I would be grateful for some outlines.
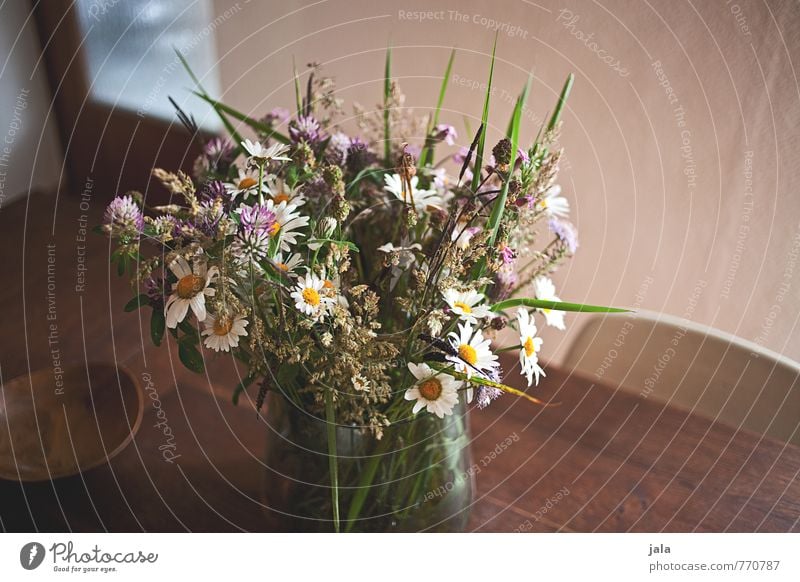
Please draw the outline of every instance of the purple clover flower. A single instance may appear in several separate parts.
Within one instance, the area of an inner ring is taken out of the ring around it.
[[[130,195],[115,197],[106,209],[104,218],[107,226],[112,234],[125,233],[129,233],[134,230],[138,233],[143,229],[144,223],[144,217],[142,211]]]
[[[264,233],[269,231],[276,224],[276,214],[266,206],[260,204],[256,204],[252,206],[242,206],[240,211],[241,225],[245,233],[249,234],[255,232]]]
[[[571,254],[574,254],[579,245],[578,240],[577,232],[574,226],[568,221],[553,217],[548,222],[549,228],[555,235],[565,246]]]
[[[314,117],[310,116],[301,116],[294,120],[289,125],[289,133],[292,140],[296,143],[305,142],[312,146],[322,141],[327,137],[317,121]]]
[[[214,164],[222,162],[229,163],[233,161],[234,155],[236,149],[234,144],[230,139],[224,138],[216,137],[211,139],[204,145],[203,150],[204,155]]]

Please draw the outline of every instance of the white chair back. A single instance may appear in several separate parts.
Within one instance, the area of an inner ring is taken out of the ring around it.
[[[644,311],[628,315],[589,315],[570,348],[564,363],[567,368],[649,399],[674,405],[696,412],[728,425],[753,431],[784,441],[800,445],[800,364],[756,344],[717,330],[672,316]]]

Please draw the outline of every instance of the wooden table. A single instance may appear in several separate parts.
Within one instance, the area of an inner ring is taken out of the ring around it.
[[[261,484],[268,475],[260,461],[268,432],[250,405],[232,406],[229,401],[233,375],[232,361],[223,357],[212,364],[210,377],[194,375],[181,368],[173,349],[156,349],[141,338],[138,314],[123,314],[121,308],[131,293],[125,282],[108,273],[108,242],[98,236],[86,243],[86,288],[75,290],[79,208],[76,198],[62,198],[53,227],[53,198],[34,197],[26,213],[24,201],[2,209],[0,257],[6,275],[0,298],[5,314],[0,320],[0,376],[6,379],[50,363],[51,354],[48,342],[47,261],[48,244],[56,247],[55,291],[60,354],[66,362],[118,361],[140,376],[149,373],[174,437],[176,460],[166,463],[159,450],[165,439],[153,406],[147,402],[142,427],[131,445],[108,465],[75,477],[32,485],[0,480],[0,528],[10,531],[265,531],[275,526],[266,513]],[[550,367],[536,396],[562,405],[543,409],[505,395],[486,410],[471,412],[474,460],[480,468],[469,528],[476,531],[800,531],[800,448],[734,429]],[[492,454],[497,444],[510,436],[515,443],[498,454]],[[98,220],[101,203],[94,204],[90,220]],[[0,427],[0,438],[6,438],[6,427]]]

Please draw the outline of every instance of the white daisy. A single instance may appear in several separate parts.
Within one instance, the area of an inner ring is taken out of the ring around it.
[[[533,285],[536,299],[555,301],[562,301],[556,294],[555,286],[550,278],[543,276],[539,276],[534,279]],[[565,315],[563,311],[544,308],[538,310],[544,314],[547,325],[554,327],[560,330],[565,330],[565,323],[564,321]]]
[[[224,183],[224,186],[228,194],[234,199],[240,194],[245,198],[258,193],[258,189],[259,179],[257,170],[240,169],[238,171],[238,177],[231,182]],[[266,184],[262,182],[261,191],[265,194],[269,193]]]
[[[485,339],[480,329],[473,332],[472,325],[468,322],[458,324],[458,333],[450,332],[447,338],[458,355],[448,355],[447,359],[453,363],[456,370],[466,375],[468,378],[477,375],[493,379],[497,374],[499,369],[498,356],[492,353],[490,347],[491,339]],[[467,402],[472,402],[472,387],[467,390]]]
[[[228,352],[231,348],[238,347],[239,343],[239,337],[248,335],[245,328],[248,323],[243,314],[237,314],[232,317],[228,315],[216,316],[209,314],[204,322],[203,336],[207,336],[204,342],[205,346],[217,352],[223,351]]]
[[[270,230],[270,236],[275,237],[280,236],[280,249],[285,252],[289,252],[292,246],[297,243],[297,237],[306,235],[295,231],[308,225],[310,220],[308,216],[303,216],[298,212],[296,212],[297,206],[284,201],[277,204],[272,200],[267,200],[266,205],[267,209],[275,213],[276,217],[276,221]]]
[[[409,362],[407,367],[417,381],[414,386],[406,391],[404,396],[405,400],[416,400],[412,411],[415,415],[423,408],[427,408],[428,412],[435,414],[440,418],[452,414],[453,408],[458,401],[458,390],[463,386],[463,382],[457,380],[450,375],[432,370],[426,363],[416,364]]]
[[[297,207],[301,206],[307,202],[297,187],[293,188],[289,187],[285,180],[275,175],[270,175],[265,178],[266,188],[275,204],[279,204],[282,202],[287,202]]]
[[[537,204],[538,209],[547,213],[550,215],[565,218],[569,217],[570,207],[568,200],[564,197],[560,195],[561,191],[561,186],[557,184],[550,187],[544,194]]]
[[[292,275],[301,264],[302,264],[303,260],[301,255],[297,253],[283,255],[285,254],[283,252],[279,252],[274,259],[275,266],[287,275]]]
[[[538,353],[541,347],[543,339],[536,337],[537,329],[534,320],[525,308],[519,308],[517,312],[517,320],[520,336],[520,357],[521,371],[527,378],[528,386],[532,385],[534,377],[537,385],[540,377],[546,375],[538,363]]]
[[[280,161],[291,161],[290,157],[283,155],[289,150],[289,146],[278,143],[265,147],[259,142],[253,142],[246,138],[241,144],[244,149],[252,159],[259,163],[263,163],[271,160]]]
[[[482,293],[472,290],[462,292],[454,289],[448,289],[443,292],[444,299],[452,311],[459,316],[460,319],[467,321],[474,325],[476,324],[478,319],[489,317],[492,313],[488,306],[484,305],[477,305],[486,298]]]
[[[165,305],[166,319],[166,326],[174,329],[186,316],[190,307],[199,321],[204,321],[207,316],[205,304],[205,296],[214,296],[216,291],[210,285],[214,283],[219,275],[218,267],[207,269],[204,261],[196,260],[192,270],[185,258],[178,256],[168,267],[178,279],[173,286],[173,292]]]
[[[411,203],[412,197],[417,213],[425,212],[428,207],[443,208],[445,204],[443,198],[435,189],[431,190],[422,190],[417,188],[418,180],[417,176],[412,177],[410,181],[411,189],[411,198],[408,198],[408,192],[404,200],[402,180],[399,174],[384,175],[385,185],[384,189],[392,194],[401,201]]]
[[[323,290],[325,286],[325,280],[312,273],[308,273],[305,277],[299,277],[295,289],[291,294],[296,303],[296,308],[301,312],[312,317],[318,318],[326,312],[328,307],[334,302],[334,299],[327,296]]]

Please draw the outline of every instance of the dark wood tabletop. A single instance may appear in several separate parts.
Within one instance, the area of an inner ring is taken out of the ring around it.
[[[0,376],[4,380],[53,364],[47,283],[55,288],[59,357],[69,364],[116,361],[141,381],[146,374],[163,415],[159,419],[153,398],[146,399],[142,425],[129,447],[109,463],[74,477],[29,484],[0,480],[0,528],[7,531],[270,531],[277,527],[266,508],[262,485],[269,476],[261,460],[269,432],[249,401],[234,407],[229,400],[236,375],[229,357],[216,358],[207,377],[190,373],[180,366],[173,346],[157,349],[147,342],[147,326],[137,313],[122,313],[122,306],[132,294],[126,283],[108,272],[108,242],[97,236],[85,243],[76,241],[81,215],[78,198],[64,197],[56,210],[53,197],[38,196],[0,209],[0,258],[6,278],[0,292],[4,315],[0,320]],[[551,367],[535,395],[561,404],[544,409],[510,396],[502,397],[485,410],[471,410],[472,456],[477,468],[477,488],[468,529],[487,532],[530,531],[625,531],[777,532],[800,531],[800,448],[718,423]],[[162,454],[164,417],[173,435],[175,459],[168,463]],[[76,290],[78,254],[85,251],[86,287]],[[55,281],[48,281],[48,245],[55,249]],[[99,201],[87,218],[99,221]],[[506,449],[496,447],[510,436],[513,443]],[[9,427],[2,426],[0,438],[8,438]]]

